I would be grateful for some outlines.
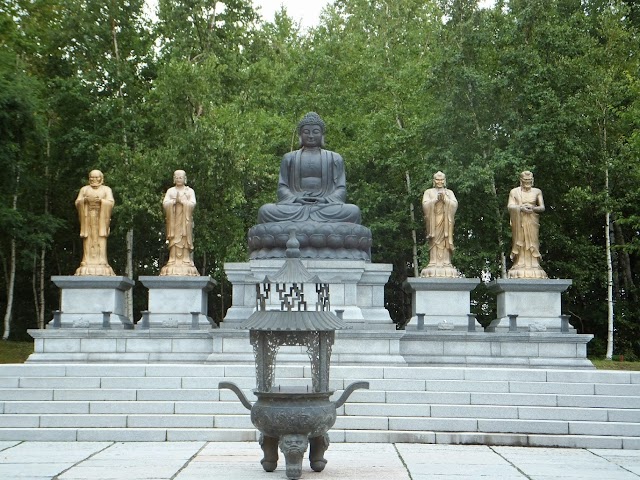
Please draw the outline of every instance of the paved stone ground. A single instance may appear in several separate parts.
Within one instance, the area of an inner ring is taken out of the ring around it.
[[[640,479],[640,450],[614,450],[469,446],[421,444],[337,443],[331,445],[325,456],[328,461],[325,471],[319,474],[312,471],[304,463],[302,479],[317,480],[468,480],[487,479],[510,480],[563,480],[636,480]],[[277,470],[272,473],[264,472],[259,463],[261,451],[257,443],[177,442],[0,442],[0,480],[225,480],[286,479],[283,457]]]

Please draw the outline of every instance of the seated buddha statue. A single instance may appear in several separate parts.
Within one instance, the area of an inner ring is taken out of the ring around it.
[[[341,222],[360,223],[360,210],[356,205],[346,204],[346,179],[343,159],[338,153],[323,149],[325,124],[318,114],[310,112],[298,123],[298,131],[301,149],[285,154],[281,162],[277,195],[279,201],[275,204],[265,204],[258,210],[258,223],[286,221],[296,221]]]
[[[302,257],[311,258],[355,258],[368,260],[371,238],[369,229],[360,225],[361,217],[360,209],[355,205],[346,203],[346,182],[344,161],[338,153],[323,149],[324,143],[325,123],[317,113],[311,111],[297,124],[301,149],[285,154],[281,162],[276,203],[265,204],[258,210],[258,224],[249,231],[249,243],[251,258],[276,258],[283,257],[289,230],[294,229],[301,244]]]

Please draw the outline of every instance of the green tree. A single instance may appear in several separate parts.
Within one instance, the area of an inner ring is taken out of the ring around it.
[[[47,37],[42,27],[51,23],[52,9],[39,2],[11,1],[0,7],[0,136],[0,163],[5,173],[3,177],[1,214],[2,230],[8,234],[1,243],[0,254],[3,261],[6,298],[3,339],[9,338],[15,319],[19,320],[22,328],[30,326],[33,318],[37,318],[39,325],[43,323],[45,303],[44,294],[46,252],[51,248],[54,233],[60,228],[60,221],[49,213],[48,196],[50,186],[49,163],[47,155],[47,118],[45,96],[45,82],[40,74],[46,64],[41,55],[40,43]],[[15,296],[16,291],[26,292],[33,291],[33,299],[28,295]]]

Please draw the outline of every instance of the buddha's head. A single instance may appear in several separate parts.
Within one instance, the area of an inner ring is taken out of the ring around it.
[[[440,171],[437,171],[433,176],[433,187],[438,188],[442,188],[446,187],[446,177],[444,173]]]
[[[532,172],[530,171],[523,171],[520,175],[520,186],[523,188],[527,190],[533,187],[534,181],[534,177]]]
[[[301,147],[306,147],[310,148],[317,147],[321,148],[324,147],[324,140],[325,124],[321,117],[316,112],[308,112],[301,120],[298,124],[298,132],[300,144]]]
[[[173,177],[174,185],[178,186],[182,186],[186,185],[187,180],[186,173],[184,170],[176,170],[174,173]]]
[[[99,170],[92,170],[89,174],[88,178],[89,182],[89,185],[93,188],[97,188],[103,184],[104,178],[103,173]]]

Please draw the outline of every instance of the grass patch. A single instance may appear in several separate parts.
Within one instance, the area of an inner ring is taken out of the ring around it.
[[[27,358],[34,350],[34,341],[16,341],[8,340],[6,341],[0,341],[0,364],[19,363],[24,363]]]
[[[640,371],[640,362],[622,361],[617,360],[595,359],[590,359],[596,368],[602,370],[617,370],[636,371]]]

